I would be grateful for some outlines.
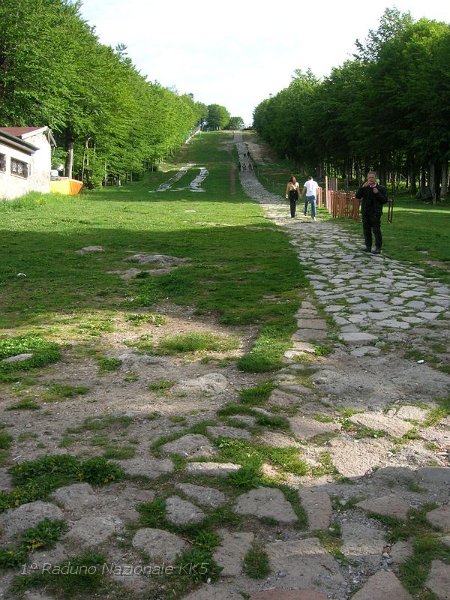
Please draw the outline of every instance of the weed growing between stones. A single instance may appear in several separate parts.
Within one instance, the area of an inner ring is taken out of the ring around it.
[[[430,503],[424,505],[419,509],[410,509],[405,520],[375,513],[369,513],[370,517],[379,521],[387,528],[386,539],[390,544],[402,540],[411,540],[413,544],[413,555],[400,565],[399,572],[400,579],[407,590],[415,596],[423,591],[433,560],[440,560],[450,564],[450,547],[442,542],[440,529],[427,522],[426,514],[438,506]]]
[[[41,587],[61,598],[71,598],[77,595],[83,595],[90,597],[101,593],[102,589],[105,589],[106,581],[103,574],[103,566],[106,562],[105,556],[96,552],[88,551],[68,559],[59,565],[53,565],[48,569],[25,575],[16,576],[11,589],[17,593],[23,592],[31,588]]]
[[[8,456],[8,452],[11,446],[13,441],[13,437],[3,429],[7,426],[3,423],[0,423],[0,467],[5,463]]]
[[[341,549],[342,547],[342,531],[339,523],[333,522],[327,530],[320,530],[316,532],[316,534],[320,541],[323,548],[343,564],[354,564],[346,558]]]
[[[82,461],[77,457],[69,455],[50,455],[31,461],[27,461],[16,465],[9,470],[12,476],[14,489],[0,492],[0,512],[12,507],[16,507],[22,504],[46,498],[50,493],[59,487],[82,481],[97,485],[104,485],[123,478],[123,470],[117,465],[108,462],[102,457],[97,457]]]
[[[270,416],[262,414],[256,410],[251,408],[251,407],[233,403],[229,403],[217,412],[218,415],[224,417],[228,416],[243,415],[254,416],[256,425],[263,427],[269,427],[274,429],[289,430],[289,423],[286,418],[282,417]]]
[[[0,549],[0,568],[11,568],[18,567],[25,564],[27,559],[28,553],[37,550],[52,548],[61,537],[68,529],[67,524],[61,520],[56,520],[44,519],[38,523],[35,527],[25,530],[20,537],[20,540],[16,546],[8,547]]]
[[[268,576],[270,572],[270,567],[268,555],[263,549],[261,545],[254,543],[252,547],[245,556],[243,562],[243,572],[249,577],[255,579],[262,579]]]
[[[246,388],[241,389],[239,395],[242,402],[247,405],[256,406],[260,406],[266,403],[270,396],[272,392],[276,387],[272,380],[268,380],[260,383],[252,387]]]

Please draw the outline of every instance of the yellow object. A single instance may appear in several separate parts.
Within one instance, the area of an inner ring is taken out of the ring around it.
[[[77,180],[66,178],[61,178],[58,180],[50,181],[50,192],[55,193],[66,195],[74,195],[78,194],[83,186],[83,182]]]

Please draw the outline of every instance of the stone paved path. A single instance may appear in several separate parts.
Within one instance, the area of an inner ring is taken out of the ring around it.
[[[120,545],[127,524],[137,520],[136,504],[155,499],[159,476],[175,473],[171,454],[186,458],[185,481],[176,482],[166,500],[166,520],[175,525],[201,525],[208,511],[226,506],[253,521],[252,529],[225,527],[218,531],[221,541],[213,557],[222,570],[219,582],[205,585],[184,596],[184,600],[350,600],[407,600],[412,598],[399,579],[399,566],[414,554],[412,539],[387,543],[384,524],[374,514],[405,521],[410,510],[425,508],[427,522],[435,528],[443,545],[450,546],[449,468],[450,418],[430,419],[437,398],[448,395],[449,377],[433,367],[447,359],[449,289],[424,277],[423,273],[384,256],[368,256],[359,251],[360,241],[332,223],[290,220],[287,204],[279,197],[265,191],[251,170],[239,174],[246,193],[261,203],[268,219],[285,230],[307,272],[312,291],[303,297],[297,316],[299,328],[292,338],[292,348],[285,354],[285,367],[275,375],[276,386],[268,404],[272,412],[260,409],[261,413],[275,416],[277,407],[288,411],[290,433],[279,433],[268,429],[256,439],[273,447],[296,447],[310,469],[308,476],[293,476],[287,481],[307,515],[307,528],[295,528],[298,517],[292,504],[280,489],[262,486],[231,498],[218,488],[223,477],[240,469],[238,465],[215,462],[215,438],[253,439],[254,416],[236,415],[237,428],[219,421],[204,434],[187,434],[161,446],[161,456],[121,461],[129,476],[146,475],[154,484],[151,489],[122,483],[95,489],[84,482],[58,489],[48,502],[33,502],[0,514],[0,529],[3,543],[44,518],[65,518],[71,526],[64,539],[50,552],[34,552],[30,562],[36,566],[61,563],[75,549],[107,548],[109,561],[119,564],[140,564],[144,555],[148,561],[170,563],[190,546],[182,536],[154,527],[138,528],[127,548]],[[450,599],[450,565],[443,560],[433,560],[425,586],[439,600]],[[244,558],[256,542],[269,556],[270,575],[260,580],[246,576],[243,567]],[[129,598],[163,598],[167,596],[148,596],[148,579],[139,572],[114,574],[113,578],[129,590]],[[219,395],[225,383],[211,373],[208,380],[208,393]],[[28,600],[49,600],[57,598],[46,592],[24,594]],[[0,577],[0,597],[6,597],[11,575]],[[247,150],[238,134],[235,139],[240,156]],[[404,357],[405,349],[413,350],[421,359]]]

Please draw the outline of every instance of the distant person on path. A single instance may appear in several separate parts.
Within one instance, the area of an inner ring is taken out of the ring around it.
[[[296,204],[299,197],[299,184],[294,176],[291,176],[287,184],[286,189],[285,195],[286,199],[289,199],[290,205],[290,212],[291,218],[295,218],[296,208]]]
[[[387,189],[376,182],[376,173],[370,170],[367,175],[367,179],[356,193],[356,198],[360,200],[363,231],[365,243],[364,251],[380,255],[382,246],[381,219],[383,205],[388,202]],[[372,251],[372,232],[375,239],[375,249]]]
[[[311,203],[311,217],[313,221],[316,221],[316,202],[317,190],[319,186],[312,176],[309,176],[309,179],[304,183],[303,194],[306,194],[305,198],[304,211],[304,215],[307,215],[308,208],[308,204]]]

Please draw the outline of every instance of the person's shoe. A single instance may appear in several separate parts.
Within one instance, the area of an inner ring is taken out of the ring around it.
[[[371,253],[371,248],[366,246],[367,247],[363,247],[362,249],[364,252]]]
[[[316,221],[316,217],[312,217],[312,221]]]
[[[376,249],[372,250],[372,254],[381,254],[381,249],[379,248],[374,248]]]

